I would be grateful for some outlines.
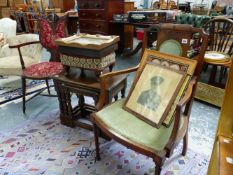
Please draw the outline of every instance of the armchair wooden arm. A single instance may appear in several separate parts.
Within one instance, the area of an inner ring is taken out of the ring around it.
[[[112,72],[103,74],[100,76],[101,90],[100,97],[98,102],[96,106],[97,111],[98,110],[101,110],[105,104],[106,94],[106,83],[107,79],[112,77],[125,74],[129,74],[129,73],[137,71],[138,67],[140,66],[138,64],[138,66],[122,70]]]
[[[34,42],[29,42],[23,43],[16,45],[10,45],[9,48],[18,48],[29,45],[34,44],[38,44],[41,42],[39,41],[32,41]]]
[[[20,59],[20,61],[22,69],[25,69],[25,66],[22,54],[20,48],[28,45],[34,44],[38,44],[41,42],[39,41],[32,41],[34,42],[29,42],[23,43],[16,45],[10,45],[9,48],[14,49],[12,48],[17,48],[19,53]]]
[[[179,102],[177,105],[178,106],[176,107],[181,109],[184,105],[188,103],[188,101],[192,98],[192,94],[194,90],[194,85],[195,85],[197,81],[197,77],[193,77],[189,84],[189,85],[186,91],[184,96]]]
[[[168,154],[172,154],[170,153],[174,150],[171,149],[174,148],[176,144],[178,144],[181,139],[185,136],[186,136],[187,132],[189,118],[194,94],[195,86],[197,81],[197,77],[193,77],[189,84],[184,96],[179,102],[176,107],[176,111],[175,118],[174,127],[168,143],[167,142],[166,149],[168,150]],[[183,113],[184,119],[184,123],[182,128],[180,128],[180,119],[182,115],[182,108],[185,107],[185,109]],[[184,155],[186,153],[186,149],[184,149],[182,154]],[[187,142],[187,138],[186,137],[185,141]],[[185,143],[183,144],[186,145],[187,143]],[[171,151],[169,151],[170,149]]]

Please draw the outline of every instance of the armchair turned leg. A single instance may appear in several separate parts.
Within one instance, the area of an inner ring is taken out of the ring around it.
[[[183,139],[183,146],[182,155],[185,156],[187,152],[188,142],[188,131],[186,131],[186,133]]]
[[[162,167],[165,160],[165,158],[166,157],[157,159],[155,158],[153,159],[156,165],[155,167],[155,171],[154,175],[160,175],[161,173]]]
[[[96,124],[93,124],[94,130],[95,145],[96,147],[96,159],[98,160],[102,159],[100,158],[99,145],[99,134],[98,129]]]
[[[25,113],[26,109],[26,103],[25,105],[26,101],[26,96],[25,98],[26,94],[26,79],[24,78],[22,78],[22,97],[23,109],[23,113]]]
[[[155,174],[153,175],[160,175],[161,171],[161,167],[156,165],[155,170]]]
[[[48,80],[47,79],[45,80],[48,92],[49,96],[50,94],[50,88]]]

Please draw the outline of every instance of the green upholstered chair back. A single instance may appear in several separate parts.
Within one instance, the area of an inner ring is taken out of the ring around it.
[[[208,16],[202,15],[198,15],[183,13],[182,13],[176,16],[176,23],[179,24],[188,24],[193,26],[194,27],[201,28],[206,22],[210,20],[210,17]]]
[[[183,53],[181,44],[176,40],[172,39],[168,39],[170,40],[167,40],[162,43],[161,44],[159,48],[157,49],[161,52],[174,55],[178,56],[182,56],[182,52]]]

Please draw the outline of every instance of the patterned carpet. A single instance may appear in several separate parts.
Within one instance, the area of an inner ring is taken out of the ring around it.
[[[21,97],[22,97],[21,80],[22,79],[18,76],[10,76],[8,77],[6,76],[2,77],[0,77],[0,104],[5,104]],[[40,90],[47,87],[44,81],[42,80],[28,80],[27,83],[27,95],[29,95]]]
[[[154,168],[154,164],[150,158],[140,155],[113,141],[109,142],[101,140],[101,161],[95,161],[95,157],[93,136],[93,132],[78,128],[72,129],[60,124],[59,115],[59,111],[55,111],[43,116],[38,116],[37,119],[29,120],[17,128],[15,128],[8,132],[4,131],[0,131],[0,174],[3,175],[65,175],[117,175],[148,175],[153,174]],[[192,150],[192,146],[191,144],[186,157],[180,156],[181,152],[181,146],[180,144],[171,158],[167,160],[163,168],[162,174],[167,175],[190,175],[194,174],[198,175],[202,175],[206,174],[208,165],[209,155],[202,153],[198,153]]]

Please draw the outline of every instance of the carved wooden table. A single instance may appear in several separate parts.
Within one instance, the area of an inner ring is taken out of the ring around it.
[[[81,70],[76,70],[74,71],[70,71],[69,75],[61,75],[54,77],[54,82],[56,90],[58,95],[60,111],[60,115],[61,123],[67,126],[72,127],[79,126],[88,129],[92,130],[92,126],[90,122],[82,119],[88,119],[91,112],[97,111],[94,105],[86,104],[84,97],[92,97],[94,100],[94,104],[96,105],[100,95],[100,83],[95,75],[95,73],[91,71],[85,71],[85,74],[82,74]],[[107,102],[110,103],[114,97],[117,101],[119,91],[121,94],[121,98],[125,97],[125,92],[127,81],[127,76],[123,75],[124,76],[118,76],[110,79],[107,83]],[[77,106],[72,106],[71,101],[71,95],[75,95],[78,97],[79,101]]]

